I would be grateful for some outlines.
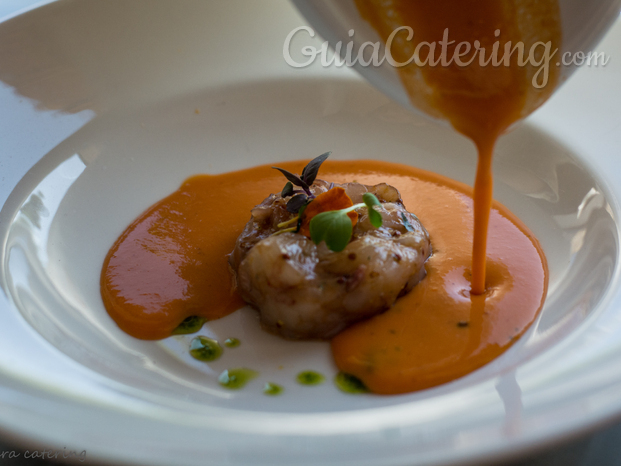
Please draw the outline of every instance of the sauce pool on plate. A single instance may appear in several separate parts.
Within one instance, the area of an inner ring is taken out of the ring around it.
[[[386,312],[349,328],[332,340],[332,350],[339,369],[358,378],[374,393],[401,393],[433,386],[458,378],[484,365],[506,350],[531,324],[542,305],[547,286],[547,271],[545,259],[536,240],[524,225],[500,204],[495,204],[490,215],[486,293],[474,297],[470,291],[473,212],[472,188],[441,176],[404,165],[374,161],[325,162],[320,177],[339,183],[354,180],[366,184],[385,182],[399,189],[406,207],[417,215],[429,232],[434,253],[426,264],[427,276],[407,295]],[[202,175],[189,178],[177,191],[150,208],[131,224],[111,248],[104,262],[101,278],[101,292],[108,313],[124,331],[137,338],[158,339],[170,336],[177,326],[191,315],[210,320],[225,316],[244,305],[232,287],[227,258],[248,218],[250,210],[271,192],[278,192],[282,187],[282,175],[266,165],[253,168],[217,175]],[[300,172],[304,163],[290,162],[280,166],[292,172]]]

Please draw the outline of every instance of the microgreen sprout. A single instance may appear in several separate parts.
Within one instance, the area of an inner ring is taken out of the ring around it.
[[[345,248],[351,239],[353,232],[352,220],[347,214],[355,210],[366,207],[367,208],[370,222],[374,227],[379,228],[382,224],[382,215],[373,207],[381,204],[375,195],[366,192],[363,196],[363,203],[357,204],[345,209],[323,212],[313,217],[310,223],[310,230],[311,240],[316,244],[325,241],[328,248],[335,252],[340,252]]]
[[[298,233],[302,227],[302,234],[308,235],[315,244],[325,241],[329,249],[336,252],[342,251],[350,241],[353,233],[352,219],[347,214],[361,208],[367,207],[370,223],[378,229],[382,224],[382,215],[373,208],[380,205],[379,201],[372,193],[364,193],[363,202],[344,209],[325,211],[310,217],[310,225],[307,220],[303,229],[304,211],[316,197],[310,189],[316,178],[321,165],[329,156],[332,152],[327,152],[312,160],[305,166],[300,176],[278,167],[272,167],[282,173],[288,180],[280,194],[283,199],[289,198],[286,205],[287,212],[299,215],[277,225],[279,229],[274,235],[290,232]],[[351,205],[351,201],[342,188],[337,188],[342,191],[341,199],[345,198]],[[334,183],[331,183],[327,192],[333,193]],[[295,226],[289,226],[295,223]]]
[[[287,221],[279,223],[277,226],[277,228],[281,229],[274,233],[274,235],[277,235],[288,232],[297,232],[298,228],[299,220],[299,216],[295,217],[294,217]],[[295,222],[296,226],[287,228],[288,226],[294,224]]]
[[[298,218],[297,217],[293,217],[293,218],[287,221],[281,223],[276,226],[279,228],[283,228],[297,222],[298,220]]]

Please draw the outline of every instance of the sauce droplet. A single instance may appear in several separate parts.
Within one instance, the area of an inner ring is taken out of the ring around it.
[[[224,345],[230,348],[234,348],[240,346],[241,343],[239,339],[235,338],[229,338],[224,341]]]
[[[313,371],[305,371],[298,374],[296,378],[297,382],[304,385],[317,385],[321,384],[325,381],[325,377],[321,374]]]
[[[335,378],[335,384],[340,391],[351,394],[355,394],[368,393],[369,391],[362,381],[356,377],[350,374],[343,372],[339,372]]]
[[[258,372],[245,368],[237,368],[223,371],[220,375],[218,379],[219,383],[224,387],[230,389],[239,389],[243,387],[251,380],[258,376]]]
[[[202,327],[206,321],[206,319],[198,316],[190,316],[182,321],[180,325],[172,332],[173,335],[177,335],[190,334],[198,332]]]
[[[198,360],[207,362],[216,360],[222,355],[222,349],[217,341],[200,335],[192,340],[190,346],[190,352],[191,356]]]
[[[267,382],[263,388],[263,392],[265,395],[274,396],[280,395],[285,390],[281,386],[274,383],[268,382]]]

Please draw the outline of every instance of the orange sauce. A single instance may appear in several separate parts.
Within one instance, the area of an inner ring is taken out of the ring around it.
[[[471,296],[469,271],[472,243],[473,205],[471,188],[438,175],[407,166],[385,162],[352,161],[348,162],[326,162],[321,169],[321,178],[337,182],[357,181],[367,184],[386,182],[398,188],[407,208],[418,216],[430,233],[434,253],[426,264],[427,276],[392,308],[383,314],[349,328],[332,340],[333,355],[339,368],[358,377],[375,393],[401,393],[437,385],[462,376],[492,360],[508,348],[529,326],[543,303],[547,285],[546,263],[537,242],[522,223],[501,205],[495,204],[491,212],[488,257],[488,286],[485,295]],[[110,315],[124,331],[137,338],[156,339],[167,337],[182,320],[194,314],[215,320],[244,305],[232,289],[227,257],[249,217],[249,211],[271,192],[279,192],[285,179],[268,165],[255,168],[213,176],[204,174],[190,178],[178,190],[149,209],[130,225],[112,247],[104,263],[101,278],[102,297]],[[300,161],[278,165],[298,174],[304,165]]]
[[[397,27],[408,26],[414,31],[413,41],[406,41],[407,31],[396,37],[390,50],[394,59],[401,64],[409,61],[418,47],[421,67],[414,62],[397,70],[413,104],[431,115],[448,120],[455,129],[472,140],[478,149],[479,158],[474,191],[475,206],[472,263],[472,292],[479,295],[486,290],[486,249],[490,207],[492,203],[492,155],[497,138],[515,122],[531,113],[548,98],[556,86],[558,71],[552,63],[547,84],[539,90],[532,83],[544,50],[542,46],[534,47],[537,42],[550,43],[552,50],[559,48],[561,40],[560,12],[557,0],[355,0],[362,17],[371,24],[385,42]],[[497,58],[502,60],[507,42],[512,50],[518,43],[523,43],[526,59],[532,47],[534,54],[526,66],[519,66],[519,52],[513,54],[508,66],[486,63],[494,54],[494,44],[498,43]],[[450,63],[459,44],[470,44],[470,53],[465,45],[459,51],[465,53],[460,59],[463,64],[475,57],[471,64],[462,67],[455,59],[449,66],[442,66],[441,62],[432,67],[427,60],[438,61],[441,57],[441,42],[447,29],[451,43],[446,49],[445,60]],[[475,40],[485,52],[483,63]],[[437,45],[433,55],[430,51],[431,47],[424,42]]]
[[[393,307],[384,313],[348,328],[332,339],[332,350],[338,369],[359,377],[372,392],[384,394],[403,393],[435,386],[461,377],[486,364],[504,352],[529,327],[543,304],[547,288],[547,266],[538,242],[521,222],[500,204],[495,203],[491,211],[487,256],[487,285],[485,293],[475,296],[471,291],[471,258],[473,238],[473,210],[472,189],[441,176],[400,167],[399,171],[382,169],[381,178],[399,188],[407,209],[416,214],[430,234],[433,253],[426,265],[427,276],[407,295],[399,299]],[[361,161],[359,173],[347,174],[364,183],[374,182],[379,174],[364,174]]]

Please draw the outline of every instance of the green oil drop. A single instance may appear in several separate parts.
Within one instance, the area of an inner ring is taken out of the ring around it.
[[[305,371],[298,374],[296,378],[297,382],[304,385],[317,385],[321,384],[325,381],[325,377],[321,374],[313,371]]]
[[[239,389],[245,386],[247,382],[248,382],[258,376],[258,372],[245,368],[228,369],[221,373],[218,379],[219,383],[224,387],[230,389]]]
[[[204,318],[196,316],[190,316],[181,322],[181,324],[171,333],[174,335],[179,335],[190,334],[198,332],[202,327],[206,321]]]
[[[334,381],[337,388],[346,393],[355,394],[367,393],[370,391],[368,389],[361,380],[354,376],[343,372],[339,372],[336,376]]]
[[[285,390],[281,386],[274,383],[269,382],[264,385],[263,392],[265,395],[274,396],[280,395]]]
[[[206,362],[213,361],[219,358],[222,353],[222,348],[216,340],[201,336],[192,339],[190,346],[190,352],[191,356],[198,360]]]
[[[240,346],[241,343],[239,339],[235,338],[229,338],[224,341],[224,345],[230,348],[234,348]]]

